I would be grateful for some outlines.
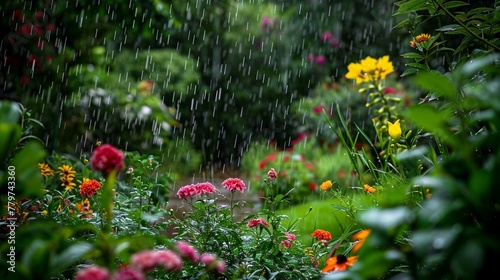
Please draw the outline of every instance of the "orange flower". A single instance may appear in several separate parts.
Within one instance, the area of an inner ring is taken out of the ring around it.
[[[353,252],[357,252],[361,247],[363,244],[365,240],[369,235],[371,231],[372,230],[367,229],[363,230],[362,230],[353,235],[352,239],[358,242],[353,246]]]
[[[329,180],[328,180],[324,182],[320,185],[320,189],[324,191],[328,190],[329,189],[333,186],[333,183]]]
[[[91,197],[101,188],[101,184],[97,181],[92,179],[85,178],[84,177],[83,182],[80,186],[80,195],[83,196]]]
[[[316,238],[318,242],[319,241],[328,241],[332,239],[331,233],[330,233],[327,231],[319,229],[316,229],[311,235],[311,236]]]
[[[330,258],[329,257],[326,261],[326,265],[322,270],[323,273],[333,272],[340,271],[345,271],[348,267],[353,265],[357,260],[358,256],[353,256],[348,258],[345,256],[341,254],[338,255]]]
[[[369,193],[375,193],[376,191],[376,189],[367,184],[364,185],[364,190]]]
[[[423,33],[423,34],[418,35],[410,42],[410,46],[413,48],[417,48],[417,43],[421,43],[429,40],[431,36],[428,34]]]
[[[94,212],[90,209],[90,203],[88,199],[86,199],[81,202],[83,203],[75,203],[76,206],[81,213],[80,218],[91,218],[95,217],[91,214]]]

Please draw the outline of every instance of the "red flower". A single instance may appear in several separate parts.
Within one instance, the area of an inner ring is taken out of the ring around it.
[[[90,160],[92,169],[102,172],[106,176],[114,170],[118,173],[124,168],[124,154],[119,150],[115,147],[109,144],[103,144],[95,149]]]
[[[239,192],[243,193],[246,187],[244,182],[241,179],[237,178],[228,178],[222,182],[222,186],[226,188],[228,190],[232,192],[236,190],[241,191]]]
[[[331,233],[327,232],[329,231],[318,229],[316,229],[311,235],[311,236],[316,238],[318,242],[319,241],[328,241],[332,239]]]
[[[101,188],[101,184],[98,181],[94,180],[84,179],[84,182],[81,184],[80,189],[80,195],[83,196],[91,197]]]
[[[395,89],[391,87],[388,87],[384,89],[383,92],[385,94],[395,94],[396,92],[396,90]]]
[[[270,226],[267,221],[262,218],[256,218],[248,221],[247,226],[250,228],[255,227],[261,225],[266,226],[264,227],[268,227]]]

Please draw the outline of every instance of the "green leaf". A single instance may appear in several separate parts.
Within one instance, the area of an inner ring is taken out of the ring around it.
[[[46,151],[40,143],[36,142],[29,142],[16,154],[11,163],[12,166],[15,167],[16,187],[16,192],[19,192],[20,197],[35,198],[40,198],[44,196],[45,192],[43,188],[42,179],[38,165],[38,163],[43,161],[46,155]]]
[[[416,125],[422,127],[425,131],[434,133],[437,137],[442,137],[442,140],[455,147],[460,147],[461,143],[452,133],[447,124],[451,116],[450,112],[443,110],[439,111],[434,107],[428,104],[422,104],[417,106],[413,106],[403,114],[405,118],[412,122]]]
[[[398,10],[393,16],[397,15],[406,14],[410,12],[413,12],[421,10],[427,10],[433,7],[429,4],[429,0],[415,0],[413,1],[405,1],[403,4],[403,1],[397,2],[396,1],[395,5],[399,6]]]
[[[381,209],[376,209],[374,208],[366,210],[366,212],[362,213],[359,219],[370,228],[384,231],[388,232],[392,231],[396,228],[408,222],[411,218],[411,213],[409,209],[405,207],[395,207],[397,208]]]
[[[93,249],[93,245],[89,243],[85,242],[81,242],[70,246],[60,253],[61,254],[56,255],[52,262],[51,273],[55,274],[67,268],[72,265]]]
[[[423,72],[418,74],[414,80],[417,85],[424,89],[435,93],[439,96],[448,98],[454,100],[452,99],[456,98],[457,93],[451,80],[446,77],[438,72],[432,71],[434,72]]]
[[[453,8],[465,6],[468,6],[469,4],[465,2],[461,1],[450,1],[442,4],[444,8],[448,10]]]

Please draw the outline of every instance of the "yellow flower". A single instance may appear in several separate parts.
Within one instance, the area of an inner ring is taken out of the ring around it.
[[[76,184],[72,182],[73,178],[69,177],[65,178],[61,178],[61,179],[62,184],[60,185],[64,187],[66,191],[72,192]]]
[[[54,172],[50,166],[45,163],[38,163],[39,169],[40,167],[41,175],[44,176],[46,178],[49,176],[54,176]]]
[[[366,58],[360,61],[360,63],[350,63],[348,66],[348,73],[344,76],[348,79],[355,79],[357,84],[364,82],[377,81],[385,79],[387,75],[393,72],[394,68],[392,63],[389,59],[389,56],[384,56],[378,59],[375,59],[369,56],[366,57]]]
[[[324,182],[320,185],[320,189],[324,191],[328,190],[329,189],[333,186],[332,182],[329,180],[328,180]]]
[[[402,132],[400,124],[400,120],[398,118],[394,124],[388,121],[388,132],[391,138],[395,140],[399,140],[400,136],[401,136]]]
[[[63,166],[57,168],[60,170],[59,174],[61,178],[66,178],[71,177],[72,179],[75,175],[76,171],[73,170],[71,166],[67,165],[63,165]]]
[[[428,34],[423,33],[419,35],[418,35],[410,42],[410,46],[413,48],[415,48],[417,47],[417,43],[421,43],[429,40],[431,36]]]

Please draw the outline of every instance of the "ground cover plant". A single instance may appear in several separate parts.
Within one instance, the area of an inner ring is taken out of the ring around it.
[[[127,63],[128,53],[114,62],[131,72],[125,79],[109,57],[97,47],[84,52],[80,41],[70,41],[62,57],[57,55],[59,40],[50,40],[56,15],[62,1],[46,12],[21,14],[14,9],[8,17],[20,25],[4,43],[19,46],[38,41],[28,48],[10,48],[5,63],[11,66],[19,55],[35,68],[19,68],[8,87],[22,83],[26,91],[34,89],[30,74],[42,84],[45,70],[62,79],[61,89],[71,89],[73,104],[85,97],[87,106],[74,106],[85,121],[77,124],[82,130],[86,123],[107,127],[106,123],[90,118],[113,112],[117,117],[109,127],[121,126],[128,114],[145,114],[134,129],[143,130],[150,124],[153,129],[127,140],[126,131],[101,137],[78,135],[85,149],[54,151],[51,137],[75,124],[69,118],[50,128],[49,138],[36,134],[47,124],[33,98],[26,106],[15,98],[0,101],[0,184],[1,188],[0,255],[1,279],[422,279],[469,279],[488,278],[495,273],[496,256],[500,253],[498,222],[500,199],[497,183],[500,172],[499,132],[500,110],[499,2],[434,0],[403,0],[394,4],[395,29],[408,31],[410,37],[400,55],[406,66],[397,65],[393,54],[372,51],[344,56],[341,76],[331,75],[332,65],[318,69],[329,59],[339,64],[337,49],[348,50],[342,42],[336,41],[338,33],[319,32],[320,40],[304,44],[315,51],[302,58],[309,64],[284,61],[274,68],[273,63],[281,59],[276,53],[266,58],[269,63],[255,77],[262,79],[270,74],[271,101],[284,85],[276,82],[303,68],[312,83],[307,85],[296,80],[284,86],[312,90],[299,98],[291,98],[264,117],[270,121],[261,136],[280,134],[279,139],[255,138],[253,144],[236,142],[237,134],[222,140],[227,130],[214,131],[200,146],[213,148],[224,143],[222,158],[233,148],[245,176],[225,177],[219,184],[210,178],[197,178],[188,184],[176,185],[179,170],[193,170],[199,163],[199,154],[193,151],[193,166],[189,166],[192,141],[211,130],[195,131],[187,138],[174,138],[177,126],[191,123],[178,117],[193,109],[199,110],[191,117],[213,125],[216,110],[259,96],[256,92],[241,99],[226,99],[212,108],[205,100],[213,98],[209,89],[230,81],[220,77],[209,86],[197,82],[217,73],[214,68],[197,77],[196,65],[223,65],[213,62],[196,61],[182,51],[137,51],[135,55],[147,68]],[[280,13],[270,4],[260,8],[278,17],[258,17],[259,23],[241,33],[257,35],[249,49],[260,46],[263,58],[268,47],[289,50],[296,59],[305,53],[281,42],[279,36],[292,35],[294,18],[295,1],[282,4]],[[157,1],[154,10],[150,2],[137,4],[137,13],[124,19],[122,25],[139,14],[172,19],[167,27],[178,31],[177,19],[194,12],[185,26],[208,32],[211,26],[219,32],[224,16],[205,25],[203,13],[174,5],[166,10],[166,1]],[[51,68],[50,59],[40,62],[38,55],[54,55],[54,63],[76,59],[64,71]],[[234,14],[222,12],[230,1],[222,1],[204,9],[213,17]],[[142,25],[133,31],[150,43],[168,33],[152,34]],[[216,54],[224,53],[216,41],[206,40],[196,52],[201,54],[210,45]],[[85,60],[77,61],[92,52],[100,62],[83,71]],[[173,168],[180,161],[165,162],[178,146],[184,166]],[[225,35],[223,44],[238,42],[239,35],[234,29]],[[241,96],[252,84],[247,80],[232,88]],[[244,19],[252,16],[246,4],[235,4]],[[173,85],[160,77],[164,72],[178,77]],[[80,73],[79,79],[64,84],[67,73]],[[40,88],[40,99],[53,100],[49,90]],[[182,91],[200,87],[198,99]],[[256,203],[240,198],[241,193],[257,196]],[[166,57],[185,66],[170,69]],[[313,4],[303,9],[310,13],[324,4]],[[271,128],[280,122],[294,124],[286,127]],[[57,105],[49,113],[68,110]],[[168,203],[175,199],[179,204],[175,209]],[[191,97],[189,108],[180,106]],[[156,142],[151,150],[146,148],[149,142]],[[117,105],[105,104],[110,97]],[[101,6],[91,7],[99,15]],[[51,3],[34,4],[35,9]],[[263,107],[277,103],[267,100]],[[155,88],[164,81],[167,87]],[[329,52],[320,53],[327,44]],[[110,25],[110,35],[117,25]],[[161,128],[171,125],[172,131]],[[82,15],[81,21],[90,22]]]

